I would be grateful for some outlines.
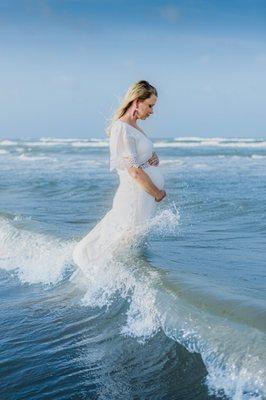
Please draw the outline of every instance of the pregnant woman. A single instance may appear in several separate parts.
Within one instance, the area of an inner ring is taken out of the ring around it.
[[[149,221],[154,214],[156,203],[160,202],[166,195],[164,189],[164,179],[159,164],[158,156],[154,151],[153,142],[137,124],[137,119],[146,120],[153,112],[153,108],[157,100],[157,90],[146,81],[142,80],[130,86],[120,106],[113,117],[108,128],[108,134],[110,138],[110,170],[116,170],[119,177],[120,183],[113,200],[112,208],[104,217],[75,247],[73,253],[73,259],[82,272],[89,276],[91,268],[107,262],[136,242],[147,228]]]

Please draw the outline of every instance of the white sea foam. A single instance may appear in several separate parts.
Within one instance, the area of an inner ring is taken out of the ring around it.
[[[108,147],[109,145],[107,141],[88,141],[84,142],[79,141],[71,143],[72,148],[73,147]]]
[[[175,159],[171,158],[172,159],[166,158],[161,160],[160,161],[160,165],[169,165],[174,164],[175,166],[179,165],[181,166],[183,165],[183,161],[179,159]]]
[[[32,219],[31,216],[25,216],[20,214],[16,214],[13,219],[13,221],[30,221]]]
[[[61,138],[45,137],[41,137],[40,140],[42,142],[47,142],[64,143],[70,143],[77,140],[78,139],[72,138]]]
[[[3,149],[0,149],[0,154],[8,154],[8,151]]]
[[[266,156],[264,155],[253,154],[252,156],[251,154],[251,158],[254,159],[262,159],[262,160],[266,159]]]
[[[192,141],[197,142],[209,142],[213,141],[214,143],[217,142],[264,142],[265,140],[265,138],[256,139],[252,138],[241,138],[233,137],[234,138],[227,137],[229,138],[223,137],[193,137],[189,136],[191,137],[176,137],[175,136],[174,141],[180,141],[184,142],[188,141],[188,142]]]
[[[39,141],[35,140],[37,141],[26,141],[22,143],[25,145],[31,147],[45,147],[58,146],[62,146],[62,142],[52,141]]]
[[[50,161],[52,160],[51,157],[43,156],[29,156],[25,154],[21,154],[18,158],[21,160],[26,161],[33,161],[46,160],[50,160]]]
[[[169,203],[169,208],[163,210],[152,218],[152,220],[150,221],[148,229],[151,235],[156,235],[162,237],[168,236],[170,235],[174,235],[178,232],[180,219],[180,214],[174,202]]]
[[[47,138],[41,138],[40,140],[30,141],[26,141],[23,143],[27,146],[36,147],[44,147],[61,146],[82,147],[107,147],[108,145],[108,140],[94,138],[84,139],[73,139]]]
[[[0,146],[10,146],[17,145],[18,143],[17,141],[5,140],[1,140],[0,142]]]
[[[68,262],[71,258],[73,244],[64,242],[58,239],[42,234],[33,233],[15,228],[7,219],[0,218],[0,240],[1,244],[0,253],[0,268],[8,270],[16,270],[19,278],[22,282],[35,283],[55,283],[60,280]]]
[[[185,140],[165,141],[155,141],[154,146],[160,148],[183,148],[206,147],[211,147],[232,148],[266,148],[266,141],[244,140],[239,140],[217,139],[211,138],[205,139],[201,138],[200,140]]]
[[[205,163],[194,163],[190,166],[192,166],[192,168],[197,169],[204,169],[209,168],[209,165]]]

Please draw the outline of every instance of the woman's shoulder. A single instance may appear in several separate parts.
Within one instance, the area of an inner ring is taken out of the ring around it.
[[[114,120],[116,121],[112,121],[110,125],[109,124],[109,128],[112,135],[113,134],[121,132],[122,128],[123,128],[121,122],[120,124],[120,120]]]
[[[124,129],[124,124],[120,119],[116,119],[118,120],[113,121],[111,125],[113,129],[114,128],[117,129],[119,128],[121,130],[123,127]]]
[[[135,137],[135,135],[134,128],[130,126],[130,125],[123,121],[119,119],[116,119],[112,124],[112,130],[113,130],[117,133],[119,133],[123,135],[131,136]]]
[[[129,131],[128,127],[130,126],[126,126],[129,124],[127,124],[123,121],[119,119],[115,120],[114,123],[115,127],[117,127],[124,131]]]

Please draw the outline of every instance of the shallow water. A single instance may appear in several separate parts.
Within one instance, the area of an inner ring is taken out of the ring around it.
[[[202,399],[262,399],[265,395],[265,235],[266,141],[262,139],[182,138],[155,141],[166,183],[167,200],[159,204],[157,215],[151,223],[146,245],[107,265],[95,267],[87,278],[72,275],[75,269],[71,256],[73,247],[110,209],[119,179],[108,171],[108,144],[106,140],[57,139],[43,138],[37,140],[0,140],[0,237],[1,349],[1,394],[4,399]]]

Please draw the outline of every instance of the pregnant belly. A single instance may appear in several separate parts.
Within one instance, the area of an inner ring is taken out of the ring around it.
[[[164,188],[164,177],[160,167],[158,166],[149,166],[149,167],[144,169],[144,170],[149,176],[154,184],[161,190]]]

